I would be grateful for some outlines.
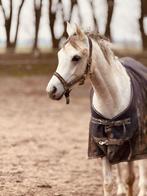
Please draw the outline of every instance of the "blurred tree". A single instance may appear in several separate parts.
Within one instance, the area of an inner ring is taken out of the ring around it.
[[[147,16],[147,0],[141,0],[141,14],[139,19],[140,29],[142,40],[143,44],[143,48],[147,49],[147,35],[145,33],[143,21],[145,16]]]
[[[113,13],[114,5],[114,0],[107,0],[108,10],[107,18],[106,22],[106,26],[105,33],[104,33],[106,37],[111,38],[109,39],[113,38],[111,36],[111,26],[110,28]]]
[[[19,29],[20,21],[20,16],[23,5],[25,1],[26,0],[22,0],[18,9],[17,21],[16,30],[14,42],[12,44],[15,49],[16,47],[18,36]]]
[[[68,21],[70,22],[71,21],[74,8],[77,6],[78,11],[78,15],[80,23],[81,25],[82,21],[82,18],[81,18],[79,5],[77,0],[71,0],[70,14],[69,17]]]
[[[33,48],[33,52],[37,54],[38,53],[40,52],[38,46],[38,37],[40,22],[41,17],[42,5],[42,1],[44,0],[34,0],[34,6],[35,20],[35,34]]]
[[[94,3],[93,0],[90,0],[91,8],[93,15],[93,19],[96,32],[97,31],[99,31],[98,22],[95,15]]]
[[[23,5],[25,0],[21,0],[21,2],[18,9],[18,13],[16,19],[16,29],[14,39],[15,40],[11,41],[11,30],[12,24],[13,8],[13,0],[9,0],[9,15],[7,15],[5,9],[3,5],[3,1],[1,0],[1,4],[0,5],[1,5],[4,17],[5,28],[6,34],[6,44],[7,50],[13,50],[17,47],[16,46],[18,35],[19,28],[20,22],[20,16]]]
[[[64,12],[64,8],[62,0],[59,0],[59,2],[61,9],[60,7],[62,14],[62,18],[64,30],[63,31],[62,37],[67,37],[66,28],[66,22]],[[59,43],[58,44],[59,46]]]
[[[50,28],[52,40],[52,47],[54,48],[58,48],[59,44],[59,43],[61,39],[62,38],[67,36],[66,31],[66,23],[64,15],[63,0],[58,0],[57,4],[55,6],[53,10],[52,8],[53,4],[53,0],[49,0],[49,14]],[[55,34],[54,28],[56,20],[56,14],[60,9],[63,23],[63,25],[64,28],[62,36],[59,38],[56,37]],[[68,20],[69,21],[71,21],[71,19],[74,7],[77,6],[78,6],[78,4],[77,0],[71,0],[70,14]],[[80,21],[81,21],[81,17],[79,13],[79,6],[78,8],[78,12]]]
[[[76,6],[77,6],[79,20],[80,24],[82,23],[82,19],[81,18],[79,5],[77,0],[71,0],[70,14],[69,15],[68,21],[71,22],[73,11]],[[67,37],[66,26],[66,21],[64,15],[64,10],[62,11],[63,15],[64,29],[64,31],[62,37],[66,37],[65,38]],[[58,1],[62,3],[62,7],[63,9],[63,5],[62,0],[60,0]]]
[[[79,22],[82,26],[82,18],[80,12],[80,8],[78,2],[78,0],[71,0],[71,3],[69,15],[68,19],[65,19],[65,15],[64,11],[63,0],[58,0],[56,4],[55,3],[53,7],[54,0],[49,0],[49,24],[52,40],[52,47],[54,48],[58,48],[60,41],[63,37],[67,37],[66,28],[66,20],[71,21],[73,12],[76,7],[77,7]],[[63,34],[58,38],[56,37],[54,29],[56,20],[56,15],[59,10],[60,10],[63,23]],[[93,19],[96,31],[97,29],[98,31],[98,22],[95,15],[94,9],[94,5],[92,0],[89,0],[90,2],[91,9],[93,14]]]
[[[6,42],[7,48],[11,48],[12,45],[10,39],[10,34],[12,19],[12,11],[13,7],[12,4],[12,0],[10,0],[9,5],[9,16],[7,16],[3,5],[3,1],[1,1],[1,4],[4,17],[5,23],[6,38]]]
[[[53,0],[49,0],[49,14],[50,28],[52,40],[52,47],[54,48],[58,48],[58,40],[55,35],[54,28],[55,21],[56,17],[56,10],[52,10],[52,8]]]

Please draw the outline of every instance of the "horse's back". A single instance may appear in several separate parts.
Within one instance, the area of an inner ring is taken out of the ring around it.
[[[132,58],[128,57],[124,57],[120,59],[121,63],[128,69],[132,71],[142,79],[146,82],[146,86],[147,84],[147,67],[142,64],[138,61]]]
[[[132,80],[132,83],[134,83],[134,88],[136,92],[137,94],[138,92],[137,96],[138,95],[140,91],[142,96],[142,100],[145,104],[146,112],[147,114],[147,67],[132,58],[128,57],[123,57],[125,58],[121,58],[120,61],[126,69]]]
[[[133,92],[133,99],[136,106],[137,111],[138,123],[138,138],[139,140],[137,142],[136,149],[134,151],[136,155],[134,156],[134,160],[145,158],[147,158],[147,67],[132,58],[128,57],[123,57],[125,58],[121,58],[120,61],[124,67],[125,67],[127,72],[131,79],[132,86]],[[138,149],[138,146],[141,146],[141,148],[139,147]]]

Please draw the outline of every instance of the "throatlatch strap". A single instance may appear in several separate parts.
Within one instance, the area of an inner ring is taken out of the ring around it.
[[[89,48],[89,56],[86,69],[85,72],[86,76],[90,70],[90,69],[92,62],[92,42],[90,38],[88,36]]]

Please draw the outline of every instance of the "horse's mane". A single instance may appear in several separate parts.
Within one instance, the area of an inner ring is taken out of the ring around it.
[[[86,35],[90,37],[92,39],[96,41],[101,49],[105,58],[110,65],[111,63],[111,58],[114,58],[114,55],[112,51],[109,46],[110,42],[110,40],[108,38],[101,34],[97,32],[93,31],[94,32],[86,32]]]
[[[94,31],[88,32],[90,31],[86,32],[85,33],[85,34],[93,39],[98,42],[99,40],[103,40],[108,41],[110,40],[105,36],[99,33],[99,32]]]

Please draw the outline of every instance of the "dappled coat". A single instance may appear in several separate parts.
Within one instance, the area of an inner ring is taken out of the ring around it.
[[[96,111],[91,101],[91,118],[89,129],[89,143],[88,154],[89,158],[95,158],[107,156],[107,157],[111,164],[113,164],[125,161],[130,161],[142,159],[147,157],[147,68],[140,63],[129,57],[125,57],[120,59],[120,61],[125,68],[130,77],[131,81],[131,87],[132,91],[131,96],[131,100],[129,106],[122,112],[113,118],[109,120]],[[91,100],[93,95],[93,89],[91,95]]]

